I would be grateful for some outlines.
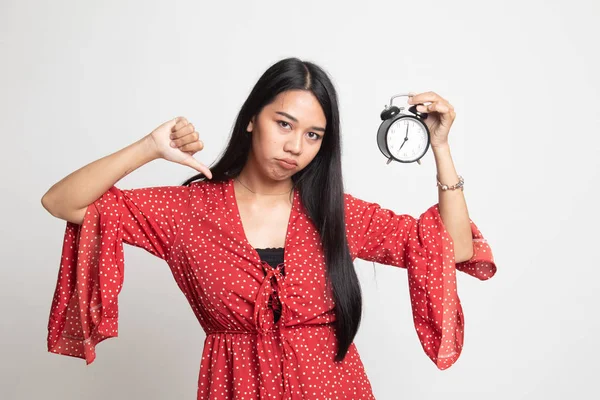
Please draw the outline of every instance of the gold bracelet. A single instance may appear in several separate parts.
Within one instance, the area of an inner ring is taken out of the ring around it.
[[[445,185],[443,184],[439,181],[439,178],[436,174],[437,186],[440,187],[443,191],[450,190],[455,190],[459,188],[463,191],[464,191],[464,180],[462,176],[458,175],[459,181],[458,183],[452,186]]]

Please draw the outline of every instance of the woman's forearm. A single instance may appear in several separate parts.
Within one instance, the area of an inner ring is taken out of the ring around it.
[[[456,263],[466,261],[472,256],[473,250],[472,236],[468,211],[463,191],[459,189],[442,191],[438,186],[439,205],[440,215],[446,228],[453,240]],[[458,183],[459,179],[452,160],[449,146],[443,146],[436,148],[432,148],[436,163],[439,180],[441,183],[450,186]]]
[[[45,209],[58,218],[65,219],[77,211],[85,208],[99,198],[118,181],[139,167],[159,157],[153,139],[148,135],[136,142],[112,154],[97,160],[73,172],[52,186],[42,198],[42,203]]]

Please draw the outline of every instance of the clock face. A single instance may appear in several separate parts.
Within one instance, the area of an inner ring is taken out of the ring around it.
[[[413,118],[400,118],[392,123],[388,129],[387,140],[387,145],[390,152],[395,158],[404,161],[412,161],[421,157],[425,151],[428,143],[427,131],[421,122]]]

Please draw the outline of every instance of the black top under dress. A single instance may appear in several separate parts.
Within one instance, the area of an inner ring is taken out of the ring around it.
[[[266,262],[273,268],[277,266],[278,264],[283,263],[284,253],[284,248],[266,248],[262,249],[256,249],[262,261]],[[277,296],[272,296],[269,300],[269,306],[273,308],[274,314],[274,322],[277,322],[279,320],[281,313],[281,305],[277,300]],[[285,273],[282,269],[282,274],[286,274]],[[275,298],[275,304],[272,303]]]

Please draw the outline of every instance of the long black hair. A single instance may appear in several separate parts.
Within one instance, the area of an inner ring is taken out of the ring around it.
[[[247,134],[246,129],[253,116],[257,116],[264,107],[272,102],[278,94],[288,90],[308,90],[316,97],[326,116],[326,130],[320,150],[312,161],[303,169],[292,176],[294,187],[298,188],[302,203],[312,221],[319,231],[325,256],[327,282],[331,284],[335,305],[334,311],[336,319],[334,324],[338,346],[335,362],[343,360],[359,328],[362,312],[362,297],[360,285],[355,271],[346,237],[344,192],[341,163],[341,150],[340,123],[337,94],[333,84],[325,71],[313,63],[294,58],[286,58],[270,66],[259,79],[239,111],[229,142],[221,157],[210,169],[213,176],[212,181],[224,181],[238,176],[246,163],[251,146],[251,135]],[[207,179],[201,172],[187,180],[182,185],[188,185],[193,181]]]

